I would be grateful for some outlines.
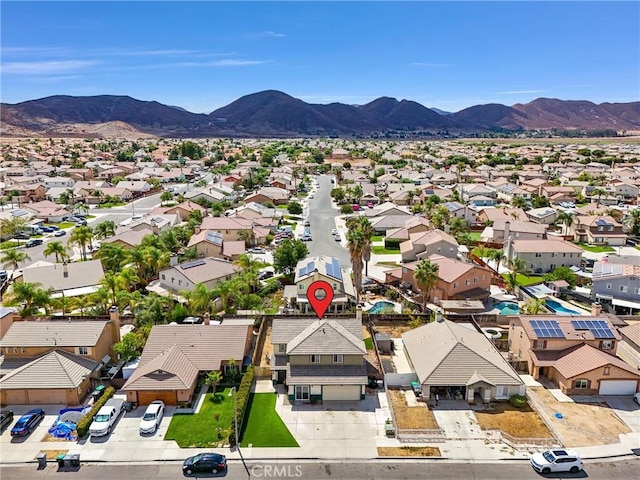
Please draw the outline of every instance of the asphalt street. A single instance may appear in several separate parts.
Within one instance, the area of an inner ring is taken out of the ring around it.
[[[330,232],[336,228],[335,218],[339,213],[337,209],[332,206],[330,193],[332,188],[331,180],[332,176],[322,175],[318,177],[319,186],[315,194],[314,198],[310,199],[308,205],[308,218],[310,222],[313,241],[307,243],[310,256],[326,255],[338,258],[342,267],[346,268],[351,266],[349,251],[340,244],[340,242],[336,242]]]
[[[230,480],[265,479],[290,479],[319,480],[323,479],[340,480],[361,480],[370,479],[393,480],[405,479],[409,480],[430,479],[501,480],[578,479],[637,480],[640,462],[637,457],[611,461],[587,463],[584,471],[576,474],[564,473],[550,474],[545,476],[537,474],[526,461],[505,461],[497,463],[462,463],[442,461],[399,460],[340,463],[282,461],[272,463],[247,461],[244,465],[238,461],[229,464],[228,471],[217,474],[199,474],[189,478],[224,478]],[[58,470],[57,465],[50,463],[45,470],[37,470],[36,464],[25,466],[3,466],[0,470],[2,480],[51,480],[69,478],[76,480],[113,480],[184,479],[180,462],[166,463],[134,465],[130,464],[103,464],[83,465],[75,471]]]

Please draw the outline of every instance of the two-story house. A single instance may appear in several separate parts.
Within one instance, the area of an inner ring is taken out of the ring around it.
[[[570,234],[574,236],[574,241],[598,245],[602,245],[621,246],[626,244],[627,236],[623,231],[623,225],[610,216],[606,215],[576,215],[570,228]]]
[[[431,255],[436,254],[451,258],[456,258],[458,253],[459,244],[453,236],[441,230],[435,230],[410,234],[408,240],[400,244],[401,257],[403,262],[408,262],[430,257]]]
[[[290,402],[303,402],[341,400],[364,400],[366,386],[368,381],[364,355],[366,351],[362,336],[362,322],[355,318],[335,320],[304,318],[276,318],[272,325],[271,340],[274,352],[270,360],[274,380],[285,384]]]
[[[195,247],[199,257],[215,257],[233,261],[246,252],[245,241],[241,240],[235,241],[225,241],[222,234],[218,232],[206,230],[202,230],[191,237],[187,246],[187,248]]]
[[[510,236],[516,239],[521,239],[538,240],[546,238],[547,225],[535,223],[529,221],[517,220],[510,220],[502,218],[495,220],[492,226],[486,226],[479,239],[483,242],[498,243],[505,243]]]
[[[583,250],[572,243],[563,240],[551,239],[543,240],[509,240],[505,243],[504,252],[507,262],[511,262],[515,258],[519,258],[526,262],[527,267],[531,272],[540,273],[545,273],[553,271],[556,267],[567,266],[565,267],[579,266],[581,261]]]
[[[182,290],[190,291],[194,288],[196,284],[202,284],[210,289],[215,287],[219,282],[230,280],[239,274],[240,268],[229,261],[213,257],[209,257],[187,262],[164,269],[159,272],[159,286],[164,289],[169,291],[178,292]]]
[[[633,314],[640,310],[640,266],[629,264],[616,264],[605,261],[594,262],[592,282],[592,297],[595,301],[612,305],[617,309],[629,309],[629,313]]]
[[[24,321],[14,322],[8,330],[2,340],[2,363],[0,367],[0,400],[3,405],[10,404],[26,405],[43,404],[60,404],[79,405],[92,387],[92,378],[97,380],[102,367],[114,357],[113,345],[120,340],[120,321],[116,311],[109,321]]]
[[[341,267],[337,257],[321,256],[307,258],[299,261],[296,267],[294,285],[285,285],[284,296],[290,306],[306,313],[311,310],[307,297],[307,291],[310,284],[322,280],[332,285],[334,297],[328,310],[335,313],[345,309],[355,300],[355,290],[352,279],[347,270]]]
[[[526,362],[528,371],[535,379],[545,377],[558,386],[564,394],[605,395],[619,395],[632,394],[638,391],[640,383],[640,372],[616,356],[617,344],[622,339],[608,317],[602,315],[588,316],[566,316],[546,315],[544,316],[523,316],[511,317],[509,331],[509,348],[512,361]],[[594,313],[599,313],[596,306]]]

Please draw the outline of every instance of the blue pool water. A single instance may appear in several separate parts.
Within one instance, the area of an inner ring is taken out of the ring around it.
[[[510,302],[503,301],[496,303],[492,306],[500,311],[500,315],[515,315],[519,313],[519,305],[514,302]]]
[[[384,311],[388,311],[391,310],[395,311],[395,304],[385,301],[378,301],[366,312],[372,314],[379,313],[384,310]]]
[[[550,309],[553,312],[559,315],[581,315],[581,312],[572,309],[568,309],[558,302],[554,300],[550,299],[545,299],[545,303],[546,307]]]

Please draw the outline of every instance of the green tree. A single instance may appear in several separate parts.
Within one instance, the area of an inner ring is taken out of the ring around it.
[[[273,254],[274,266],[275,271],[287,275],[291,274],[296,269],[297,263],[308,255],[308,249],[306,244],[300,240],[296,239],[286,239],[277,247]]]
[[[253,230],[254,229],[246,229],[242,230],[239,230],[237,234],[239,240],[240,240],[244,241],[245,245],[245,247],[249,247],[253,245],[255,242],[255,234]]]
[[[95,227],[94,232],[96,238],[106,238],[115,235],[116,227],[115,222],[110,220],[109,220],[98,223]]]
[[[14,271],[19,269],[19,264],[26,260],[30,260],[30,258],[26,252],[18,250],[15,248],[11,248],[3,251],[3,255],[0,260],[5,267],[10,265]]]
[[[161,204],[161,206],[165,204],[164,203],[171,201],[173,199],[173,195],[171,192],[167,191],[163,191],[160,196]]]
[[[34,282],[20,282],[12,284],[12,290],[10,298],[3,303],[9,306],[21,306],[20,312],[20,316],[24,318],[35,315],[40,307],[48,309],[50,303],[52,291],[41,288],[41,284]]]
[[[299,202],[292,200],[290,200],[287,207],[289,213],[293,215],[299,215],[303,213],[303,208],[300,202]]]
[[[223,377],[220,371],[209,371],[206,376],[205,379],[205,384],[213,387],[213,391],[214,397],[216,394],[216,389],[219,384],[222,380]]]
[[[636,208],[625,216],[623,220],[623,224],[627,227],[632,235],[636,236],[640,236],[640,209]]]
[[[138,358],[140,355],[144,344],[140,345],[140,336],[133,332],[129,332],[122,337],[121,341],[115,344],[113,348],[115,352],[122,361],[126,362]]]
[[[210,305],[213,298],[213,291],[201,283],[196,283],[191,291],[181,291],[180,295],[184,297],[187,301],[187,306],[189,315],[200,315],[204,313],[210,312]]]
[[[43,252],[44,257],[55,256],[56,264],[69,258],[66,246],[62,242],[58,241],[50,241],[46,246]]]
[[[367,241],[366,235],[363,230],[355,226],[348,230],[346,235],[347,241],[347,247],[350,253],[353,279],[356,296],[356,303],[360,304],[360,293],[362,286],[362,275],[364,264],[364,258]]]
[[[568,283],[571,288],[574,288],[577,282],[577,275],[572,271],[570,267],[561,266],[556,268],[551,272],[545,275],[544,278],[545,281],[564,280]]]
[[[87,246],[90,245],[93,239],[93,232],[90,227],[86,226],[81,226],[75,228],[71,234],[69,239],[69,243],[77,245],[80,247],[83,261],[86,261],[87,257],[86,253],[87,251]]]
[[[539,314],[545,312],[545,304],[544,299],[532,298],[523,304],[521,308],[521,313],[528,315],[534,315]]]
[[[516,195],[512,198],[511,202],[511,206],[514,208],[522,208],[524,209],[528,207],[528,203],[526,199],[521,195]]]
[[[439,279],[439,267],[437,264],[430,262],[427,258],[419,261],[414,271],[414,279],[418,288],[422,294],[422,307],[423,311],[426,311],[426,307],[427,301],[431,292],[436,285]]]

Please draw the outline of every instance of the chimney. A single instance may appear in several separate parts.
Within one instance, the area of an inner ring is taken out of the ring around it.
[[[178,265],[179,262],[179,258],[177,254],[171,254],[170,257],[170,266],[174,266]]]
[[[121,341],[120,328],[121,326],[119,310],[117,306],[113,305],[109,310],[110,320],[112,324],[114,329],[114,333],[113,337],[114,339],[114,343],[117,343]]]
[[[439,323],[443,322],[444,320],[444,318],[441,312],[437,311],[435,313],[435,321]]]
[[[447,223],[444,227],[444,232],[448,234],[450,233],[450,225],[448,224]]]
[[[511,261],[513,258],[513,245],[512,247],[513,238],[514,237],[510,236],[508,238],[507,236],[507,241],[505,255],[508,261]]]
[[[203,324],[208,326],[209,324],[210,326],[210,316],[209,312],[206,312],[203,316]]]
[[[66,262],[64,262],[63,265],[63,276],[64,278],[68,278],[69,274],[68,270],[68,266]]]
[[[356,318],[358,322],[362,323],[362,307],[361,305],[357,305],[356,308]]]
[[[504,224],[504,238],[509,238],[510,234],[510,222],[508,219]]]
[[[591,315],[594,316],[600,316],[602,313],[602,306],[599,302],[595,302],[592,304],[591,311]]]

